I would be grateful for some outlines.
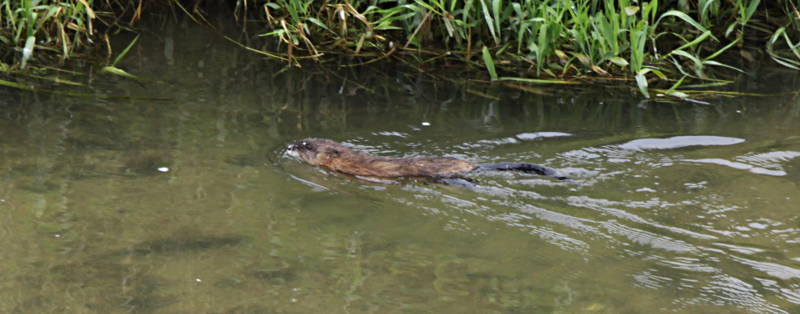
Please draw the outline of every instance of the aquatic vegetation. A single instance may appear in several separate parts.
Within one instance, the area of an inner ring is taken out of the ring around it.
[[[632,78],[645,97],[650,95],[649,82],[658,81],[671,87],[662,91],[672,96],[686,97],[676,89],[689,80],[719,86],[727,83],[725,72],[743,71],[729,62],[719,61],[725,52],[735,49],[748,61],[766,45],[767,51],[776,62],[795,69],[800,68],[800,47],[790,39],[797,36],[798,10],[790,1],[763,3],[758,0],[738,0],[729,5],[713,0],[690,1],[574,0],[559,1],[547,0],[505,1],[499,0],[453,1],[442,0],[412,1],[393,0],[389,1],[330,1],[322,4],[311,1],[279,1],[263,4],[264,19],[271,30],[261,35],[276,38],[288,61],[293,63],[304,57],[318,58],[322,54],[347,52],[352,55],[370,59],[392,57],[424,63],[440,59],[459,60],[465,64],[483,66],[492,80],[514,80],[537,84],[563,83],[562,78],[601,78],[610,76]],[[776,44],[782,44],[782,53],[775,51]]]
[[[261,1],[237,0],[229,12],[246,29],[261,29],[257,38],[244,43],[225,37],[246,49],[297,67],[307,60],[324,63],[328,56],[347,56],[350,67],[388,60],[409,65],[422,71],[427,64],[459,64],[486,72],[491,81],[513,81],[523,84],[566,84],[590,81],[630,82],[647,98],[653,93],[684,98],[691,93],[685,88],[725,86],[748,64],[763,55],[788,68],[800,69],[800,14],[794,1],[731,0],[724,3],[719,0],[678,1],[674,0],[530,0],[514,1],[492,0],[332,0],[328,1],[296,0]],[[181,12],[199,24],[211,25],[205,15],[220,5],[205,2],[172,0],[159,5],[143,6],[143,1],[125,0],[110,1],[0,0],[0,69],[24,69],[31,62],[64,61],[90,49],[105,48],[108,60],[113,54],[108,35],[149,13]],[[119,58],[104,70],[112,74],[134,77],[114,66]]]
[[[92,45],[93,40],[98,40],[95,22],[97,15],[90,4],[91,0],[67,1],[2,0],[0,4],[0,40],[5,48],[0,48],[0,55],[3,60],[8,60],[9,56],[21,48],[21,53],[11,59],[19,63],[19,68],[25,68],[29,61],[41,50],[52,52],[44,55],[50,57],[54,56],[62,61],[72,56],[79,50]]]
[[[491,80],[513,80],[536,84],[569,83],[563,78],[600,79],[607,77],[620,77],[633,80],[644,96],[650,97],[650,82],[659,82],[663,93],[678,97],[687,97],[677,89],[687,81],[701,82],[703,87],[729,84],[731,75],[742,71],[733,57],[720,62],[727,51],[732,56],[737,53],[748,62],[765,49],[772,59],[789,68],[800,69],[800,45],[792,40],[798,36],[800,13],[791,1],[762,2],[758,0],[735,0],[732,5],[716,0],[683,1],[589,0],[530,0],[518,1],[484,0],[453,1],[443,0],[410,1],[398,0],[370,1],[282,1],[263,3],[263,19],[270,30],[261,35],[276,39],[278,48],[270,53],[282,52],[281,58],[294,65],[304,58],[318,59],[325,54],[345,54],[366,59],[358,64],[391,57],[406,63],[421,64],[443,60],[484,67]],[[254,6],[250,1],[239,0],[239,7]]]

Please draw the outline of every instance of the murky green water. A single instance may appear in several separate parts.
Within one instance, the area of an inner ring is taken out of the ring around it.
[[[481,84],[456,85],[423,75],[368,68],[311,67],[289,72],[190,26],[168,26],[148,34],[126,60],[125,68],[150,80],[143,84],[101,75],[91,77],[94,92],[134,98],[78,98],[0,89],[0,283],[0,312],[7,313],[619,313],[800,313],[800,100],[794,95],[714,100],[711,105],[645,102],[625,91],[576,89],[537,89],[535,94]],[[475,177],[480,187],[472,190],[423,182],[373,183],[312,168],[280,155],[286,143],[308,136],[333,138],[374,153],[395,156],[448,155],[480,162],[522,161],[546,164],[576,179],[574,185],[527,175],[484,173]],[[749,90],[776,92],[798,90],[798,78],[767,69],[741,84]]]

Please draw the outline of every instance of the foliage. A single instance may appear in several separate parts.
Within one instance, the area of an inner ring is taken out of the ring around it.
[[[29,60],[34,57],[37,50],[48,50],[57,54],[63,60],[73,55],[77,49],[92,41],[95,30],[94,21],[97,17],[90,4],[91,0],[68,1],[2,0],[0,4],[0,40],[5,48],[0,51],[5,56],[13,52],[5,49],[13,47],[22,48],[18,58],[21,68],[25,68]]]
[[[467,64],[482,63],[494,81],[504,73],[545,78],[584,77],[590,72],[596,77],[615,76],[632,77],[644,95],[649,96],[648,82],[655,80],[673,84],[668,92],[681,96],[676,90],[683,82],[694,80],[717,84],[726,83],[715,74],[741,69],[717,59],[732,49],[765,49],[776,62],[795,69],[800,68],[800,46],[791,39],[798,37],[799,14],[792,1],[782,0],[766,3],[759,0],[736,0],[723,3],[719,0],[678,1],[596,0],[530,0],[514,1],[492,0],[359,0],[343,1],[281,0],[262,4],[265,22],[271,30],[261,35],[277,39],[287,60],[293,62],[312,55],[315,59],[326,53],[343,53],[370,58],[385,58],[388,54],[400,58],[415,58],[422,62],[443,57],[460,60]],[[528,71],[519,65],[527,65]],[[741,55],[752,55],[746,51]]]
[[[102,1],[84,0],[0,0],[0,63],[3,69],[17,68],[25,69],[31,61],[41,64],[63,63],[67,59],[81,55],[91,49],[107,48],[109,58],[112,53],[108,34],[140,19],[144,9],[142,0],[108,0]],[[129,20],[123,21],[123,16]]]
[[[265,30],[259,35],[275,45],[254,47],[238,42],[244,48],[300,67],[305,59],[324,61],[326,55],[346,55],[357,61],[347,66],[356,66],[391,59],[417,67],[433,62],[460,63],[486,70],[492,81],[509,80],[533,83],[562,83],[566,80],[620,78],[632,81],[645,96],[649,98],[653,83],[661,86],[671,96],[684,97],[680,89],[687,82],[718,86],[729,83],[727,74],[743,71],[738,64],[752,61],[759,55],[767,55],[778,64],[800,70],[800,13],[794,0],[761,1],[757,0],[524,0],[517,1],[500,0],[236,0],[232,16],[245,23],[256,21]],[[0,69],[24,68],[31,62],[62,61],[105,42],[109,59],[113,54],[107,41],[109,30],[120,28],[124,17],[136,22],[147,10],[142,0],[0,0]],[[198,23],[209,23],[202,13],[209,1],[172,0],[161,2],[171,7],[170,12],[182,12]],[[151,6],[150,11],[165,11]],[[729,56],[744,58],[741,62]]]

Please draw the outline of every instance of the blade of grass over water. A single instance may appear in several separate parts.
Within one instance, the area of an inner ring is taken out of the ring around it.
[[[143,98],[139,97],[123,96],[110,95],[106,94],[88,93],[73,92],[58,90],[54,90],[37,88],[32,86],[14,82],[0,79],[0,86],[4,86],[8,87],[32,92],[54,94],[71,97],[92,98],[119,99],[149,101],[170,101],[173,99],[165,98],[151,97]]]
[[[101,68],[101,72],[107,73],[132,79],[136,80],[140,80],[138,77],[125,71],[125,70],[112,66],[106,66]]]
[[[782,65],[796,70],[800,70],[800,41],[796,44],[792,42],[790,38],[786,35],[786,31],[785,27],[780,27],[771,37],[767,44],[767,52],[774,61]],[[796,59],[784,56],[776,51],[775,46],[779,39],[783,39],[785,44],[789,47],[789,51],[791,51]]]
[[[583,84],[582,82],[570,80],[548,79],[538,79],[515,77],[499,77],[494,80],[501,81],[512,81],[529,83],[534,84],[545,84],[568,85]]]
[[[482,50],[482,52],[484,63],[490,75],[492,81],[496,80],[499,78],[498,77],[494,63],[494,62],[488,48],[484,46]]]
[[[129,51],[136,43],[141,35],[137,35],[123,50],[121,53],[117,55],[117,56],[111,64],[110,66],[115,67],[120,60],[125,57],[125,56]]]

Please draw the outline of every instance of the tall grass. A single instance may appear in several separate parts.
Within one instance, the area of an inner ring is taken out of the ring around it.
[[[95,21],[98,17],[91,6],[92,0],[60,1],[13,0],[1,0],[0,5],[0,40],[5,48],[0,48],[4,60],[16,60],[21,68],[25,68],[29,61],[36,56],[39,51],[47,51],[49,57],[54,55],[63,60],[73,56],[76,50],[92,42],[96,37]]]
[[[800,16],[796,0],[648,0],[322,0],[237,0],[231,14],[240,21],[257,21],[262,27],[261,37],[274,44],[268,49],[240,45],[247,49],[298,66],[307,60],[324,61],[326,55],[344,55],[355,57],[349,67],[390,59],[417,66],[440,61],[484,68],[491,80],[511,80],[535,83],[561,83],[574,78],[588,79],[621,78],[629,80],[648,98],[654,84],[671,95],[681,97],[680,89],[690,82],[703,86],[727,84],[730,73],[741,72],[737,58],[749,58],[762,52],[777,63],[793,69],[800,69]],[[137,21],[146,12],[166,12],[158,7],[143,10],[143,0],[0,0],[0,68],[24,68],[32,61],[61,61],[108,41],[107,30],[121,23],[123,15]],[[207,1],[172,0],[161,2],[172,6],[169,12],[182,12],[198,22],[208,23],[201,13]]]
[[[650,81],[669,85],[672,93],[685,82],[694,80],[714,84],[724,84],[724,73],[742,70],[719,59],[732,50],[765,50],[778,63],[793,68],[800,68],[800,48],[795,42],[800,34],[797,9],[792,1],[733,0],[662,1],[610,0],[529,0],[515,1],[493,0],[406,0],[294,1],[282,0],[263,4],[265,25],[271,29],[262,36],[274,38],[288,58],[296,61],[299,56],[347,53],[372,58],[381,58],[393,53],[399,58],[426,60],[436,55],[461,60],[466,64],[482,63],[492,79],[513,76],[548,78],[621,76],[631,78],[646,97]]]

